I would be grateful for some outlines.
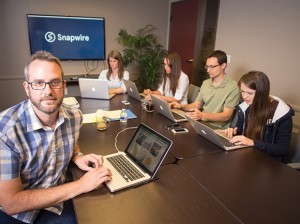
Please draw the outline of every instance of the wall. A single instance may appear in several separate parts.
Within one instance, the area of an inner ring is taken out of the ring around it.
[[[216,49],[222,49],[232,56],[227,72],[231,76],[237,80],[246,71],[255,69],[264,71],[270,77],[272,94],[279,96],[300,110],[300,97],[297,97],[299,79],[299,72],[297,68],[298,56],[300,49],[299,39],[300,33],[299,25],[300,21],[300,1],[296,0],[277,1],[263,0],[242,1],[238,0],[221,0],[216,43]],[[26,18],[26,13],[90,16],[103,16],[106,20],[106,42],[107,52],[111,49],[121,49],[116,40],[119,29],[124,28],[131,32],[147,24],[152,24],[158,28],[157,33],[161,39],[161,43],[166,46],[167,40],[169,0],[126,0],[126,4],[120,0],[40,0],[1,0],[0,5],[0,26],[2,30],[0,37],[0,50],[1,54],[0,67],[0,110],[16,103],[22,98],[26,98],[22,86],[24,64],[29,55],[29,48]],[[86,73],[83,62],[62,62],[67,75]],[[104,66],[102,61],[95,73],[99,73]]]
[[[298,69],[300,46],[299,42],[300,30],[300,15],[299,11],[300,7],[300,1],[296,0],[277,1],[269,0],[254,0],[250,1],[232,0],[221,0],[217,34],[216,48],[222,49],[232,56],[230,65],[226,72],[238,80],[241,75],[250,70],[260,70],[264,72],[269,76],[271,83],[271,93],[280,97],[294,105],[300,105],[300,97],[297,97],[299,91],[297,91],[300,79],[300,73]]]
[[[131,33],[148,24],[154,25],[157,29],[156,33],[160,39],[162,44],[166,46],[168,11],[168,0],[128,0],[124,1],[120,0],[50,0],[0,0],[0,25],[1,29],[0,42],[0,49],[1,55],[0,66],[1,70],[0,75],[0,111],[8,107],[17,103],[21,100],[26,98],[22,85],[23,79],[23,69],[26,61],[30,54],[27,26],[26,14],[70,15],[75,16],[97,16],[105,18],[106,26],[106,48],[107,54],[111,49],[122,50],[120,46],[116,41],[120,29],[124,28]],[[66,61],[68,62],[62,62],[64,69],[66,75],[82,74],[86,73],[84,62]],[[94,73],[99,73],[104,67],[104,63],[100,61],[98,69]],[[92,61],[88,65],[93,66]]]

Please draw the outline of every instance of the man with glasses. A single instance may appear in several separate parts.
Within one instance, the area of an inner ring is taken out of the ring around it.
[[[229,127],[234,111],[235,106],[239,103],[239,89],[237,83],[226,75],[225,70],[227,66],[227,56],[225,52],[218,50],[216,50],[209,55],[207,59],[205,67],[208,73],[210,78],[204,81],[201,87],[198,95],[195,102],[186,105],[182,105],[175,102],[170,104],[172,108],[177,108],[182,109],[187,111],[185,114],[195,120],[203,120],[221,128],[225,128]]]
[[[83,155],[77,145],[79,130],[82,124],[82,115],[80,110],[66,107],[62,103],[67,83],[63,79],[63,71],[59,60],[48,52],[38,51],[29,60],[24,70],[26,80],[23,85],[29,99],[22,102],[4,111],[0,115],[0,217],[0,223],[76,223],[73,207],[70,199],[80,194],[91,191],[104,182],[111,180],[111,174],[109,170],[101,166],[103,162],[102,156],[93,154]],[[73,182],[65,183],[67,168],[71,160],[81,169],[88,172],[80,179]]]

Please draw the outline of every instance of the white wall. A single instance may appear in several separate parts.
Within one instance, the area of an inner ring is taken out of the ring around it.
[[[232,55],[230,65],[228,66],[227,73],[239,81],[240,76],[250,70],[260,70],[264,72],[268,75],[271,82],[271,93],[280,97],[289,103],[295,105],[300,106],[299,88],[300,76],[300,70],[298,69],[300,48],[300,0],[294,0],[277,1],[271,0],[253,0],[249,1],[243,0],[221,0],[216,43],[216,49],[223,49],[228,54]]]
[[[0,111],[26,98],[23,88],[21,85],[24,78],[23,71],[24,65],[30,54],[29,45],[26,14],[37,14],[60,15],[105,17],[106,27],[106,50],[107,54],[111,49],[122,50],[120,45],[116,41],[120,29],[124,28],[130,33],[149,24],[154,25],[157,29],[156,33],[161,40],[161,44],[166,46],[168,11],[168,0],[68,0],[0,0],[0,27],[1,31],[0,40],[0,49],[1,55],[0,66],[1,70],[0,75]],[[76,62],[71,60],[70,62],[62,62],[64,69],[66,75],[82,74],[86,73],[85,67],[83,61]],[[104,66],[104,62],[100,62],[98,69],[94,73],[100,73]]]

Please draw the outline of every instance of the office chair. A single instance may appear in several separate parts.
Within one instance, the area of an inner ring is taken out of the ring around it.
[[[295,125],[294,123],[294,127],[292,132],[291,145],[291,149],[289,153],[291,161],[291,162],[287,164],[289,166],[300,171],[300,125]]]
[[[197,86],[192,84],[189,84],[188,89],[188,103],[193,103],[196,99],[200,90],[200,87]]]

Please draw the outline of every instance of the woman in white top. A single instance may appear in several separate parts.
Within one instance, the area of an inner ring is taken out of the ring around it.
[[[129,72],[124,70],[124,66],[123,59],[121,53],[115,50],[112,50],[108,55],[107,60],[107,64],[108,62],[109,69],[104,70],[100,73],[99,78],[100,79],[109,81],[108,82],[109,90],[109,94],[117,94],[124,93],[126,92],[126,88],[123,79],[128,80],[129,80]]]
[[[157,90],[153,91],[149,89],[145,89],[144,92],[146,95],[153,94],[163,99],[169,103],[173,102],[177,102],[181,104],[187,104],[188,87],[189,83],[189,79],[187,75],[181,71],[181,60],[179,55],[175,52],[170,52],[172,53],[168,53],[164,59],[164,69],[165,71],[163,77],[163,81]]]

